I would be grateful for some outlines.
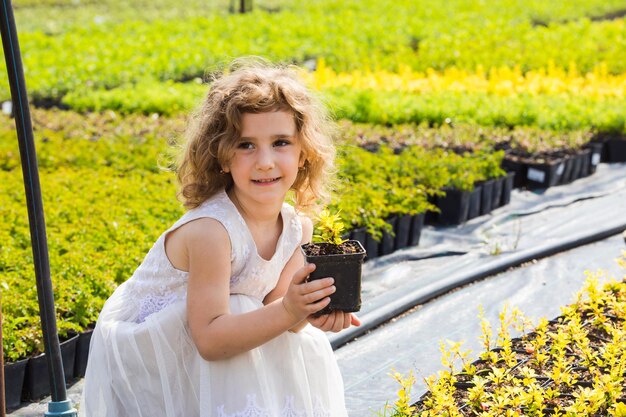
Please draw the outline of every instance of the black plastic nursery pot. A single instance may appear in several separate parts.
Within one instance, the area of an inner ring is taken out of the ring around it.
[[[379,249],[379,255],[386,255],[394,252],[395,248],[395,242],[394,233],[384,230],[383,229],[381,243]],[[393,216],[385,220],[391,227],[391,231],[395,231],[398,218],[397,216]]]
[[[578,178],[582,178],[586,177],[590,175],[590,159],[591,149],[586,149],[586,148],[581,150],[578,156],[578,157],[580,161],[580,170]]]
[[[581,177],[582,161],[581,155],[578,153],[571,159],[573,159],[573,163],[571,175],[571,180],[572,182],[580,178]]]
[[[507,172],[507,174],[504,178],[501,199],[500,206],[504,206],[509,204],[511,197],[511,193],[514,187],[515,176],[516,176],[515,172]]]
[[[508,172],[513,172],[514,174],[513,188],[521,188],[526,186],[527,170],[527,164],[509,157],[510,158],[505,158],[502,162],[502,168]]]
[[[564,169],[563,167],[563,172],[558,182],[560,184],[567,184],[573,181],[572,177],[574,165],[574,158],[569,155],[563,158]]]
[[[428,210],[425,214],[424,224],[433,225],[437,223],[439,213],[438,213],[434,211]],[[437,203],[438,197],[434,195],[429,195],[427,199],[429,203],[434,204],[432,205],[437,206]]]
[[[29,358],[26,368],[26,372],[24,384],[22,392],[22,398],[26,400],[36,401],[50,394],[50,388],[46,355],[45,353]],[[76,348],[79,336],[74,334],[74,336],[60,343],[61,354],[66,383],[70,382],[74,376],[74,368]]]
[[[527,176],[527,188],[546,188],[557,185],[564,172],[565,166],[564,162],[560,159],[554,161],[542,163],[532,163],[528,165]]]
[[[93,329],[88,329],[79,335],[76,347],[74,370],[74,377],[79,378],[84,377],[87,365],[88,356],[91,337],[93,333]]]
[[[607,141],[608,153],[608,161],[610,162],[617,163],[626,162],[626,140],[622,139],[613,138]]]
[[[494,179],[494,182],[492,194],[492,210],[494,210],[500,207],[501,198],[505,179],[506,177],[502,176]]]
[[[318,249],[325,250],[332,244],[324,243],[314,243],[302,245],[301,249],[305,257],[307,263],[315,263],[316,269],[310,275],[308,279],[313,280],[328,277],[334,278],[336,290],[330,297],[330,304],[316,314],[318,315],[327,314],[338,309],[345,312],[356,312],[360,310],[361,306],[361,275],[362,265],[366,252],[362,245],[357,240],[350,240],[343,244],[353,252],[349,253],[337,254],[311,254]]]
[[[394,245],[396,250],[404,248],[409,246],[409,242],[411,227],[412,216],[409,214],[405,214],[397,217],[395,232],[395,240]]]
[[[485,181],[481,182],[482,187],[481,200],[481,205],[480,214],[483,215],[490,213],[492,211],[493,197],[494,187],[495,181],[492,179],[490,179]]]
[[[375,258],[379,256],[379,252],[380,240],[377,240],[371,233],[367,232],[366,235],[366,245],[364,246],[366,251],[366,258],[371,259]]]
[[[410,237],[409,242],[410,246],[415,246],[419,245],[419,242],[421,237],[421,233],[424,225],[425,219],[425,213],[422,213],[411,216],[411,224]]]
[[[482,185],[478,184],[474,184],[474,190],[470,191],[469,202],[468,215],[467,219],[470,220],[479,216],[480,214],[481,199],[482,191]]]
[[[4,365],[4,374],[5,404],[7,410],[12,410],[18,408],[21,403],[21,397],[25,376],[26,367],[28,362],[28,358],[19,361],[6,363]]]
[[[437,205],[440,210],[438,221],[440,224],[447,225],[458,225],[463,223],[467,220],[469,208],[469,203],[470,191],[466,191],[454,189],[444,189],[445,193],[443,197],[438,197],[437,201]]]
[[[597,167],[602,160],[602,156],[604,147],[604,144],[600,142],[589,142],[584,146],[590,151],[589,158],[589,165],[588,176],[596,172]]]

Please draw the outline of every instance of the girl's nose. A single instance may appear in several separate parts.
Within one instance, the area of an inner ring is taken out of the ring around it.
[[[274,160],[273,155],[270,149],[265,149],[261,148],[258,153],[257,164],[257,168],[261,170],[266,170],[274,168]]]

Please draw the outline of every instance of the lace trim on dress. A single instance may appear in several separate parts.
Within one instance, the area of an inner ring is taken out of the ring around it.
[[[218,417],[309,417],[304,410],[297,410],[294,404],[294,396],[285,396],[285,403],[281,411],[280,416],[272,416],[268,410],[258,405],[255,393],[246,395],[247,403],[246,407],[244,410],[230,414],[226,414],[224,411],[224,405],[217,407]],[[314,406],[313,413],[310,417],[330,417],[330,412],[325,409],[320,399],[316,398]]]
[[[177,294],[173,293],[172,294],[161,296],[148,295],[143,298],[140,303],[138,315],[136,321],[138,323],[144,322],[147,317],[161,310],[170,304],[178,300],[179,298]]]

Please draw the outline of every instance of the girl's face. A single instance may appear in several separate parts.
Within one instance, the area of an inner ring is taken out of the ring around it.
[[[243,113],[242,118],[242,126],[241,137],[235,145],[234,154],[228,165],[223,170],[231,173],[234,183],[234,191],[240,201],[254,202],[264,204],[275,204],[283,202],[287,193],[296,180],[299,167],[303,165],[301,144],[297,134],[294,118],[290,112],[280,111],[260,113]]]

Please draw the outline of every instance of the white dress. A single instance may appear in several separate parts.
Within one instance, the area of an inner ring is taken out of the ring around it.
[[[187,273],[173,267],[164,253],[164,239],[167,233],[194,219],[209,217],[218,220],[228,232],[231,243],[230,309],[234,315],[263,307],[262,299],[274,288],[285,265],[299,245],[302,235],[302,226],[293,208],[285,203],[282,208],[283,230],[272,259],[268,261],[259,256],[253,239],[243,219],[226,193],[222,191],[196,208],[189,211],[158,239],[132,277],[117,288],[105,305],[98,319],[92,339],[82,398],[79,410],[80,416],[93,417],[195,417],[339,417],[346,416],[342,379],[332,350],[324,332],[309,325],[297,333],[286,332],[257,348],[226,360],[206,361],[200,357],[190,337],[186,317]]]

